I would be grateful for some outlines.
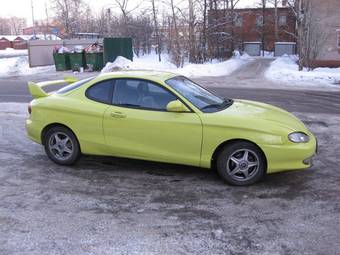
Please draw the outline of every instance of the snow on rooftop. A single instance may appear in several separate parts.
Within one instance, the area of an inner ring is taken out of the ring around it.
[[[4,38],[10,41],[13,41],[18,38],[22,38],[24,40],[30,40],[34,39],[34,35],[0,35],[0,39],[3,38]],[[53,34],[36,34],[35,37],[36,39],[45,40],[61,40],[61,38]]]
[[[275,44],[289,44],[296,45],[296,42],[275,42]]]
[[[0,35],[0,39],[4,38],[8,40],[9,41],[13,41],[19,36],[13,35]]]

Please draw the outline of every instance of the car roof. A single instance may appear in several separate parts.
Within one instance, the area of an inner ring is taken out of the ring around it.
[[[164,81],[171,78],[178,76],[178,74],[173,74],[175,73],[161,71],[145,70],[128,70],[126,71],[121,71],[113,72],[103,73],[98,76],[98,78],[104,79],[109,78],[137,78],[141,79],[158,80]]]

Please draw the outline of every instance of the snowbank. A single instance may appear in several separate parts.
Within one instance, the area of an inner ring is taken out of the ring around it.
[[[245,54],[241,56],[237,54],[232,58],[226,61],[221,62],[215,61],[209,62],[202,64],[192,64],[186,63],[183,68],[178,68],[170,62],[168,55],[163,55],[161,63],[158,60],[158,55],[152,54],[136,58],[132,61],[120,56],[112,63],[107,63],[101,72],[109,72],[121,70],[151,70],[164,71],[171,72],[191,77],[210,76],[221,76],[228,75],[243,65],[248,63],[254,59]]]
[[[280,57],[273,61],[268,69],[265,74],[266,78],[276,82],[289,84],[296,85],[302,85],[313,86],[328,85],[335,86],[340,84],[340,68],[318,68],[312,71],[308,71],[305,69],[302,71],[298,71],[297,56],[289,56],[285,55]]]
[[[30,75],[34,74],[41,73],[55,72],[55,68],[54,66],[50,66],[38,67],[30,68],[28,62],[28,57],[26,56],[19,56],[21,57],[0,58],[0,77],[3,76],[9,76],[26,75]]]
[[[26,117],[28,114],[27,107],[27,103],[21,103],[3,102],[5,103],[0,103],[0,116],[3,115],[13,115]]]
[[[28,54],[28,50],[16,50],[12,48],[7,48],[4,50],[0,50],[0,58],[14,57],[17,56],[27,56]]]

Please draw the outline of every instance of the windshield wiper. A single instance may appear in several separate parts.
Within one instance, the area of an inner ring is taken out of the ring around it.
[[[219,108],[217,109],[223,108],[223,109],[228,107],[229,106],[233,104],[233,100],[231,99],[224,99],[224,101],[220,104],[213,104],[207,105],[201,108],[200,110],[204,110],[210,108]]]

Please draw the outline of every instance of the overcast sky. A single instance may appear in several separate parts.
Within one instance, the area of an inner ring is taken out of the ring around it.
[[[0,17],[8,17],[12,16],[23,17],[27,19],[27,25],[31,25],[32,23],[31,4],[31,0],[9,0],[5,3],[2,3],[0,7]],[[52,16],[52,12],[50,9],[50,0],[33,0],[34,11],[34,15],[37,20],[46,18],[45,6],[47,6],[49,16]],[[85,2],[89,3],[92,9],[97,12],[103,7],[108,6],[114,2],[114,0],[85,0]],[[258,2],[258,0],[241,0],[240,6],[244,7],[249,5],[249,7],[253,6],[255,2]],[[137,3],[140,1],[134,0],[130,0],[131,6],[135,3]],[[6,2],[4,0],[1,2]]]

